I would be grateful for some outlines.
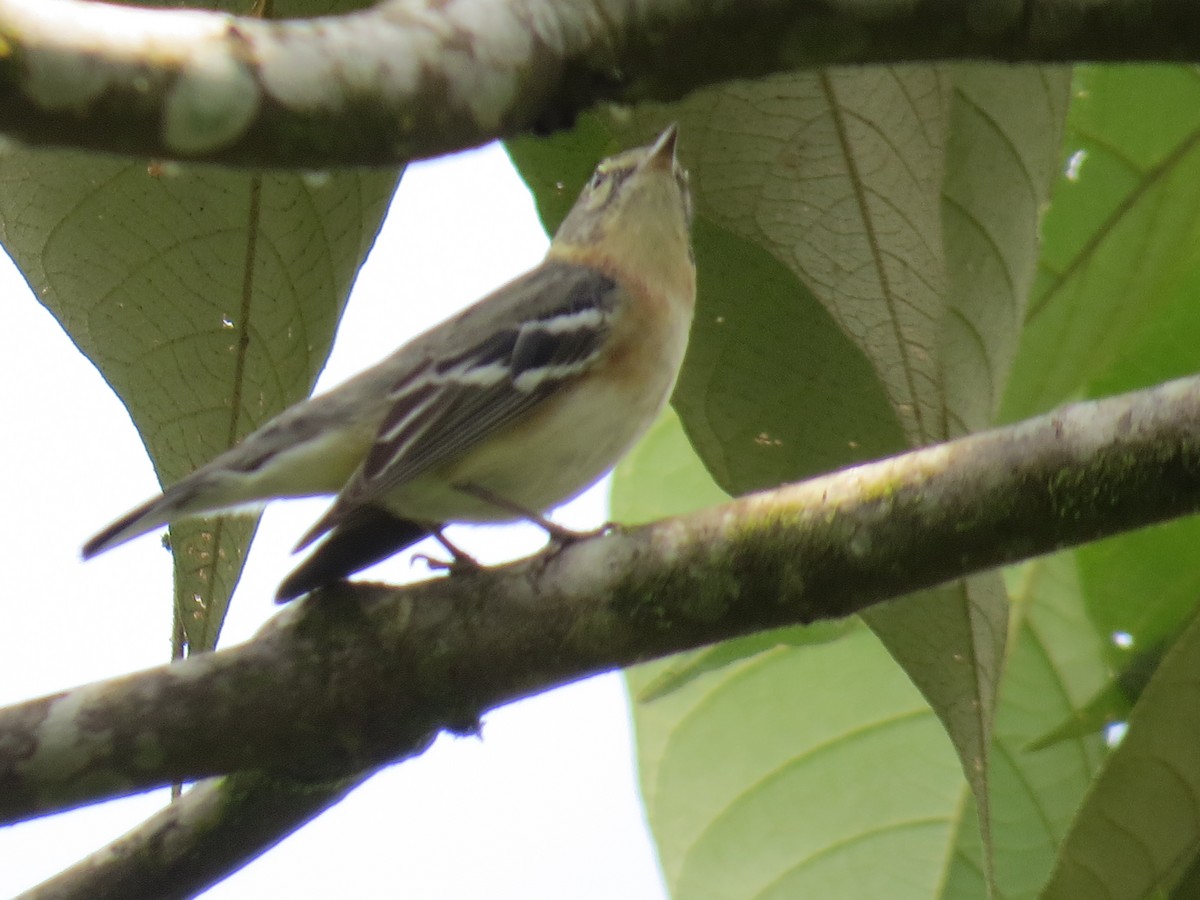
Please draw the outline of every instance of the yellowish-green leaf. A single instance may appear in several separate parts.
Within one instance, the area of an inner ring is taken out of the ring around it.
[[[1200,844],[1200,617],[1195,617],[1161,663],[1130,716],[1128,730],[1118,747],[1111,753],[1078,812],[1062,847],[1052,876],[1041,896],[1051,900],[1085,897],[1107,900],[1144,897],[1159,889],[1167,888],[1192,861]]]
[[[1190,305],[1200,267],[1200,70],[1190,66],[1082,66],[1077,73],[1065,141],[1067,161],[1043,228],[1044,246],[1018,358],[1004,404],[1004,418],[1019,419],[1090,391],[1088,386],[1112,366],[1124,367],[1129,376],[1154,375],[1154,353],[1147,357],[1129,352],[1144,330],[1152,327],[1183,292]],[[1192,316],[1177,339],[1185,343],[1197,326]],[[1193,340],[1190,358],[1197,359]]]
[[[1106,678],[1104,642],[1087,619],[1075,557],[1067,552],[1007,572],[1015,619],[1005,677],[1001,688],[993,734],[989,782],[996,895],[1013,900],[1036,897],[1052,865],[1059,841],[1070,827],[1074,811],[1102,758],[1103,746],[1097,735],[1075,736],[1041,752],[1030,751],[1030,738],[1055,721],[1073,714]],[[981,852],[977,834],[962,828],[946,883],[939,897],[956,900],[975,900],[984,895]]]
[[[992,426],[1017,349],[1038,258],[1038,223],[1057,171],[1071,75],[1068,68],[959,65],[944,70],[952,86],[950,133],[941,206],[949,282],[948,308],[939,349],[946,413],[945,436],[950,437]]]
[[[353,278],[373,240],[396,180],[395,173],[336,173],[313,178],[156,166],[63,152],[12,151],[0,158],[0,238],[35,292],[123,399],[164,484],[176,481],[309,392],[324,361]],[[176,603],[192,649],[213,647],[253,529],[253,521],[219,520],[181,524],[171,532],[176,561]],[[113,518],[146,498],[113,497]]]
[[[645,800],[671,895],[677,898],[847,897],[872,896],[928,898],[941,878],[962,776],[942,730],[921,697],[867,632],[859,631],[839,641],[796,650],[782,647],[697,678],[680,690],[638,708],[639,759]],[[655,665],[631,673],[635,689],[655,677]],[[830,671],[844,673],[832,690],[824,676]]]

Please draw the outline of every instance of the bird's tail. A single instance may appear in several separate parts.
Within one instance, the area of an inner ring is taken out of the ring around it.
[[[190,497],[180,496],[178,491],[170,490],[137,507],[112,523],[88,540],[82,547],[81,556],[86,560],[166,524],[178,515],[179,510]]]
[[[417,542],[431,533],[430,526],[395,516],[377,507],[363,507],[342,521],[281,584],[276,595],[276,602],[283,603],[340,580]]]

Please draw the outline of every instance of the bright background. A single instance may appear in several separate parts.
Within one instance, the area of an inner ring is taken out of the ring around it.
[[[485,717],[482,739],[442,737],[425,755],[379,774],[325,814],[204,896],[213,898],[319,897],[338,891],[357,897],[658,900],[666,895],[638,796],[627,698],[619,676],[609,674],[504,708]],[[6,316],[0,334],[0,409],[6,437],[0,471],[0,545],[6,578],[0,634],[0,704],[4,705],[162,663],[169,657],[171,561],[156,536],[139,539],[85,564],[77,556],[81,542],[109,521],[158,490],[150,464],[125,409],[0,253],[0,299]],[[538,262],[547,245],[530,196],[498,144],[477,151],[409,167],[372,253],[359,276],[318,390],[325,390],[381,358],[404,341]],[[0,897],[31,887],[133,827],[167,800],[163,791],[0,829]],[[323,509],[323,501],[289,501],[268,508],[225,625],[220,646],[245,641],[276,610],[271,600],[278,581],[294,564],[288,550]],[[543,541],[537,528],[450,529],[449,536],[485,562],[533,552]],[[554,516],[571,527],[589,527],[607,518],[603,484]],[[370,570],[369,576],[398,582],[423,577],[424,569],[405,554]]]

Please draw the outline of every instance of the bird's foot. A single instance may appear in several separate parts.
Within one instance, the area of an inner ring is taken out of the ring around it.
[[[559,549],[589,538],[597,537],[615,530],[618,526],[610,521],[597,529],[579,531],[567,528],[552,521],[545,516],[533,510],[527,509],[479,485],[467,483],[456,485],[457,489],[512,514],[516,518],[532,523],[543,529],[549,537],[552,545]]]
[[[552,545],[559,549],[581,541],[606,535],[619,529],[619,524],[612,522],[607,522],[597,528],[584,530],[578,530],[570,529],[547,520],[543,520],[536,523],[548,533]]]
[[[484,565],[452,543],[446,538],[440,529],[432,529],[431,534],[447,551],[451,555],[451,560],[444,560],[422,553],[414,554],[413,561],[422,560],[431,571],[445,571],[452,575],[460,575],[478,572],[484,569]]]

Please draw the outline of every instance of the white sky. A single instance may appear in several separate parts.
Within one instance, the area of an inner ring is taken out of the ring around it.
[[[214,898],[342,895],[356,897],[660,900],[666,896],[636,790],[628,702],[619,677],[599,677],[487,715],[482,740],[442,738],[422,757],[387,770],[308,826],[204,896]],[[7,588],[0,597],[0,705],[162,663],[169,656],[170,562],[155,534],[82,564],[77,553],[84,538],[158,489],[148,459],[123,407],[0,253],[0,300],[6,315],[0,334],[0,412],[7,436],[0,476],[0,544]],[[318,390],[331,386],[382,357],[405,340],[540,260],[546,244],[529,195],[498,145],[409,168],[371,258],[361,273]],[[160,792],[0,829],[0,897],[30,887],[139,823],[166,799]],[[246,640],[274,612],[273,589],[294,563],[287,551],[320,512],[322,501],[293,501],[268,508],[225,627],[222,646]],[[530,552],[542,542],[536,528],[520,526],[450,531],[473,554],[489,562]],[[583,527],[604,521],[604,491],[595,490],[555,516],[566,524]],[[399,581],[421,576],[404,555],[370,570],[373,577]]]

